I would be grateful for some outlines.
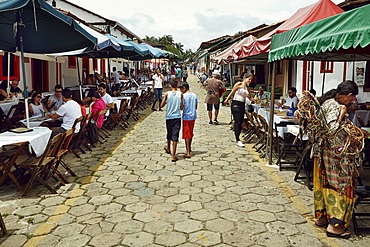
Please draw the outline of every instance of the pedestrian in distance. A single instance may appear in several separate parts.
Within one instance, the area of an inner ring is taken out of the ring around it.
[[[162,109],[167,103],[166,112],[166,120],[167,140],[167,144],[165,148],[165,152],[172,155],[172,162],[176,162],[178,159],[176,156],[177,145],[179,140],[179,134],[181,126],[181,111],[183,108],[183,97],[181,92],[177,90],[177,81],[171,81],[170,86],[170,91],[166,92],[166,93],[160,106]],[[172,143],[172,149],[170,148]]]
[[[198,99],[196,94],[190,91],[188,83],[185,82],[180,85],[180,91],[182,92],[183,96],[184,104],[182,117],[182,121],[183,139],[185,140],[186,150],[186,154],[183,156],[186,158],[191,158],[191,153],[192,149],[191,147],[194,134],[193,132],[194,128],[195,121],[197,117],[196,110],[197,112]]]
[[[240,135],[244,118],[245,110],[245,105],[256,101],[251,95],[249,87],[248,87],[251,82],[252,74],[245,74],[242,81],[236,83],[233,88],[231,92],[226,99],[224,103],[227,104],[233,95],[234,96],[231,105],[231,110],[234,120],[234,127],[235,141],[238,147],[244,147],[243,143],[240,139]]]
[[[183,75],[183,82],[187,82],[188,75],[188,71],[186,66],[185,65],[183,72],[182,77]]]
[[[220,103],[220,97],[219,90],[221,89],[225,89],[225,87],[222,81],[218,79],[220,75],[220,71],[214,71],[212,74],[212,78],[209,78],[205,81],[203,85],[205,86],[207,93],[205,100],[206,105],[207,103],[207,108],[209,119],[209,123],[210,125],[215,124],[217,125],[219,123],[217,119],[219,113]],[[212,111],[214,107],[215,112],[214,116],[214,120],[212,122]]]
[[[161,111],[161,109],[160,105],[162,101],[162,93],[164,85],[164,77],[161,73],[161,71],[158,67],[158,69],[156,69],[156,75],[155,73],[152,77],[153,81],[152,86],[152,93],[153,91],[155,95],[155,99],[152,106],[152,110],[156,112],[155,105],[158,100],[159,109],[157,110]]]

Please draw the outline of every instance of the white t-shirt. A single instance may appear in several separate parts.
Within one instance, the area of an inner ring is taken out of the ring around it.
[[[102,96],[103,101],[107,104],[105,105],[113,103],[113,101],[112,97],[108,94],[106,92],[104,96]],[[109,116],[109,110],[108,110],[105,115],[105,116]]]
[[[293,102],[294,109],[295,108],[297,108],[297,105],[299,100],[296,96],[292,98],[290,97],[287,98],[285,104],[284,102],[284,106],[286,106],[291,107]]]
[[[156,75],[152,75],[154,76],[152,77],[154,81],[154,88],[163,88],[163,81],[160,75],[154,74]]]
[[[112,74],[112,78],[114,79],[114,83],[116,84],[120,84],[120,74],[116,71],[115,70]]]
[[[63,122],[61,126],[63,128],[68,131],[70,129],[71,129],[76,119],[82,116],[81,111],[80,105],[76,102],[74,100],[70,100],[66,102],[56,111],[56,114],[63,117]],[[80,124],[78,123],[76,127],[75,133],[77,133],[78,132],[80,128]]]

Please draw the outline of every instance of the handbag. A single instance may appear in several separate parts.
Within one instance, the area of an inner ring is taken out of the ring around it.
[[[98,133],[98,129],[96,124],[95,121],[91,121],[88,128],[87,134],[89,141],[93,144],[97,142],[98,142],[99,138]]]

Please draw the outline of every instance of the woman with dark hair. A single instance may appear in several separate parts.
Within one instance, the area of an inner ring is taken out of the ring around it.
[[[252,74],[245,73],[243,76],[243,81],[237,82],[234,86],[231,92],[224,102],[226,105],[233,95],[233,99],[231,105],[231,109],[234,120],[234,127],[235,141],[238,147],[244,147],[243,143],[240,139],[240,134],[242,129],[242,125],[244,120],[245,109],[245,105],[255,101],[251,95],[249,87],[252,78]]]
[[[77,91],[73,91],[72,98],[72,99],[78,103],[81,109],[81,112],[82,116],[86,116],[86,109],[85,105],[80,98],[79,92]]]
[[[93,118],[96,122],[96,124],[99,129],[102,127],[104,120],[104,114],[100,115],[98,119],[98,112],[99,112],[106,109],[106,104],[103,99],[102,99],[100,94],[96,91],[95,91],[91,94],[91,98],[93,101],[90,105],[90,111],[94,113]]]
[[[320,97],[316,102],[311,93],[305,92],[299,103],[299,108],[296,116],[306,119],[308,135],[313,146],[314,160],[314,199],[315,217],[318,219],[315,224],[319,227],[326,227],[326,233],[328,237],[344,238],[345,239],[349,238],[351,233],[346,230],[349,225],[351,217],[353,212],[355,200],[355,189],[354,178],[357,174],[356,165],[358,158],[356,154],[360,153],[362,149],[359,144],[365,137],[361,130],[353,125],[346,117],[347,107],[355,96],[358,94],[358,86],[352,81],[344,81],[338,85],[338,87],[329,91]],[[305,112],[305,107],[309,104],[315,104],[319,113],[315,118],[310,118],[312,114]]]
[[[29,107],[29,111],[31,115],[31,116],[42,115],[43,112],[48,112],[47,108],[44,105],[41,101],[42,97],[41,92],[37,91],[34,94],[33,92],[30,102]]]

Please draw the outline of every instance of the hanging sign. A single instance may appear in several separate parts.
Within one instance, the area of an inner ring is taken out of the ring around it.
[[[365,70],[366,66],[365,61],[361,61],[359,62],[355,62],[355,74],[354,78],[355,82],[358,86],[363,86],[365,83]]]

